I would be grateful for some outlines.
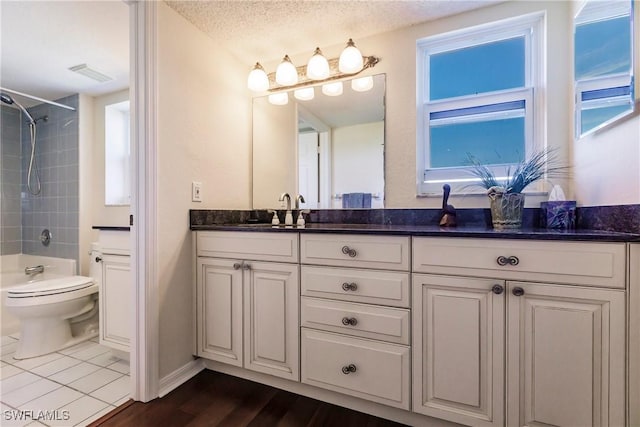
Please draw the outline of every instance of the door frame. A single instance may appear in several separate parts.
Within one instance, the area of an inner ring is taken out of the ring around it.
[[[156,82],[157,32],[157,2],[137,0],[124,0],[129,7],[130,61],[131,139],[132,194],[131,201],[131,265],[134,281],[132,292],[134,307],[130,353],[131,399],[138,401],[147,402],[159,396],[159,314],[157,260],[157,98]]]

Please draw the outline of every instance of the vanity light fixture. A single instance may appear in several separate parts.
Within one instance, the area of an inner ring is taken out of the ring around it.
[[[260,92],[265,91],[269,89],[269,79],[264,69],[259,62],[257,62],[253,69],[250,73],[248,77],[248,88],[253,91]]]
[[[278,66],[276,70],[275,80],[279,85],[288,86],[294,85],[298,83],[298,72],[296,68],[291,61],[288,55],[285,55],[282,61]]]
[[[329,83],[323,85],[322,88],[322,93],[328,96],[338,96],[342,94],[343,92],[343,85],[341,81],[337,82]]]
[[[351,87],[354,91],[359,92],[364,92],[372,89],[374,84],[372,75],[365,77],[359,78],[351,80]]]
[[[323,55],[319,47],[317,47],[314,52],[313,56],[309,60],[307,64],[306,73],[307,77],[312,80],[323,80],[329,77],[330,73],[330,69],[329,64],[327,60]]]
[[[359,49],[355,47],[355,44],[351,38],[350,38],[345,48],[342,52],[339,58],[339,71],[343,73],[354,73],[361,69],[364,64],[362,55]]]
[[[298,89],[294,91],[294,97],[299,100],[304,101],[312,100],[313,99],[315,95],[314,88],[312,87],[308,87],[304,88]]]
[[[269,104],[270,103],[274,105],[286,105],[288,102],[288,93],[286,92],[277,92],[279,93],[270,94],[268,97]]]
[[[374,67],[380,59],[374,56],[363,56],[350,38],[340,57],[327,60],[322,54],[320,48],[316,48],[307,65],[296,67],[287,54],[278,66],[275,73],[267,73],[257,62],[249,76],[248,83],[248,88],[255,92],[262,92],[266,91],[273,92],[284,90],[297,89],[318,83],[322,83],[355,76],[368,68]],[[265,88],[265,76],[268,83]]]

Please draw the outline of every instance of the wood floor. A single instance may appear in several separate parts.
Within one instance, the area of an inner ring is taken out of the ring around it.
[[[271,426],[286,427],[316,426],[359,427],[397,427],[403,425],[366,414],[354,411],[242,379],[211,371],[205,370],[163,398],[146,403],[134,402],[114,415],[109,414],[93,423],[90,427],[121,427],[128,426],[143,427],[147,426],[180,427],[217,426],[240,427],[244,426],[267,427]]]

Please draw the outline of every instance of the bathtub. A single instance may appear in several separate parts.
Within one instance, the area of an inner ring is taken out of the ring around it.
[[[15,254],[13,255],[4,255],[0,256],[0,299],[2,303],[2,307],[0,319],[1,323],[1,336],[9,335],[19,331],[19,321],[4,308],[4,304],[6,297],[6,289],[42,280],[65,276],[72,276],[76,274],[76,261],[71,259],[67,259],[20,254]],[[25,267],[33,266],[44,265],[45,267],[44,273],[37,274],[33,276],[29,276],[24,273]]]

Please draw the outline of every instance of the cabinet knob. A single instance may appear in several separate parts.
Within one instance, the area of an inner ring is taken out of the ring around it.
[[[352,282],[353,283],[344,282],[342,285],[342,289],[345,291],[356,291],[358,287],[357,284]]]
[[[342,320],[343,325],[347,325],[356,326],[358,322],[356,318],[352,317],[351,318],[347,317],[343,317]]]
[[[355,373],[357,370],[356,366],[353,364],[348,364],[350,365],[343,366],[342,369],[342,373],[346,375],[350,374],[351,373]]]
[[[496,284],[494,285],[493,285],[492,289],[491,289],[493,293],[499,295],[503,293],[504,289],[504,288],[502,285]]]
[[[242,269],[245,270],[249,270],[251,269],[251,265],[247,263],[244,263],[243,261],[242,265]]]
[[[233,264],[233,269],[235,270],[239,270],[242,266],[242,264],[238,262],[237,262]]]
[[[352,258],[357,256],[357,252],[356,250],[351,248],[348,246],[343,246],[342,249],[342,253],[349,256],[349,257],[353,257]]]
[[[515,287],[512,290],[512,294],[515,296],[519,296],[517,297],[524,295],[525,292],[523,288],[519,287]]]
[[[102,262],[102,258],[98,256],[95,258],[95,262],[97,263]]]
[[[503,266],[510,265],[515,266],[519,264],[519,258],[515,256],[511,256],[507,257],[503,256],[499,256],[496,260],[497,264],[501,266]]]

